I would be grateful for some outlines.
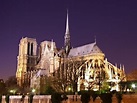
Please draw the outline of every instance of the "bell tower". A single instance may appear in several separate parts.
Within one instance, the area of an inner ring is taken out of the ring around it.
[[[17,57],[17,67],[16,76],[18,85],[22,86],[24,83],[29,83],[29,81],[28,77],[30,77],[30,74],[27,72],[31,72],[32,68],[33,70],[32,66],[33,68],[35,64],[36,66],[36,57],[37,59],[36,55],[37,45],[36,39],[30,38],[24,37],[26,38],[22,38],[20,41],[19,48],[19,53]]]

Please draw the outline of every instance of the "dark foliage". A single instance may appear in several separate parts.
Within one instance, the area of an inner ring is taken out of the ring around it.
[[[46,86],[45,90],[45,94],[48,95],[50,95],[55,92],[54,88],[53,88],[50,86]]]
[[[62,98],[60,93],[55,92],[55,94],[54,92],[51,96],[51,99],[52,103],[61,103],[61,101],[65,98]]]
[[[33,103],[33,96],[35,95],[31,94],[29,96],[28,103]]]
[[[6,103],[9,103],[9,95],[7,94],[5,98]]]
[[[7,93],[6,84],[5,85],[4,81],[0,81],[0,95],[6,94]]]
[[[62,100],[65,100],[65,102],[68,98],[66,94],[62,94],[64,95],[61,95]]]
[[[18,93],[17,92],[20,88],[17,84],[17,80],[15,76],[12,76],[8,78],[5,82],[6,93],[4,94],[9,94],[9,92],[11,96],[13,94],[14,94]],[[10,92],[10,90],[14,90],[14,93],[11,93]]]
[[[118,103],[121,103],[122,98],[122,94],[121,93],[114,90],[115,91],[110,92],[113,94],[111,95],[116,94],[117,100],[118,98]]]
[[[23,93],[21,100],[22,101],[24,101],[25,95]]]
[[[0,95],[0,103],[2,103],[2,95]]]
[[[81,99],[82,103],[88,103],[90,100],[90,93],[87,91],[88,92],[84,91],[82,92],[81,93]]]
[[[116,96],[118,100],[118,103],[121,103],[122,98],[122,94],[118,93],[116,93]]]
[[[112,103],[112,94],[110,93],[104,93],[100,94],[100,96],[101,100],[102,98],[103,103]]]

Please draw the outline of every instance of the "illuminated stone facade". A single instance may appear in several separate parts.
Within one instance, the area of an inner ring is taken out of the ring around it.
[[[39,47],[38,54],[37,56],[37,44],[36,39],[30,38],[25,37],[20,40],[19,49],[18,61],[16,75],[18,82],[19,85],[22,85],[26,83],[30,83],[30,87],[33,88],[37,89],[39,92],[42,81],[41,83],[41,79],[44,76],[52,76],[61,79],[65,79],[68,81],[72,80],[76,83],[77,87],[77,91],[84,90],[88,90],[90,89],[95,90],[99,90],[103,88],[103,84],[108,83],[110,87],[109,86],[110,90],[115,90],[119,91],[119,87],[118,83],[121,81],[126,81],[124,68],[125,67],[120,65],[120,67],[115,66],[108,61],[104,54],[97,45],[96,41],[93,43],[88,44],[81,46],[73,48],[71,46],[70,39],[70,35],[68,21],[68,15],[67,13],[66,31],[64,39],[64,48],[59,49],[56,47],[56,43],[52,40],[52,41],[42,41]]]
[[[36,39],[30,38],[25,37],[27,38],[23,38],[20,40],[19,49],[19,53],[17,57],[17,66],[16,77],[19,85],[21,85],[25,82],[28,81],[29,83],[29,79],[28,80],[24,79],[26,78],[24,75],[29,71],[31,71],[35,64],[36,66],[37,62],[36,64],[37,57],[36,52],[37,48],[37,44]],[[31,77],[28,77],[28,79],[29,78]]]

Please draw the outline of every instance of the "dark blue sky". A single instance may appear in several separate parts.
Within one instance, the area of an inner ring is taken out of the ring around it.
[[[137,69],[137,10],[137,0],[0,0],[0,59],[0,78],[7,78],[12,75],[15,75],[17,62],[18,48],[19,42],[22,37],[29,37],[37,39],[38,44],[44,40],[49,40],[53,39],[56,43],[57,47],[62,47],[64,43],[65,24],[66,16],[66,9],[69,8],[69,21],[71,37],[71,43],[73,47],[79,46],[85,44],[94,42],[94,37],[96,36],[98,45],[105,54],[109,61],[114,64],[124,64],[126,72],[130,72],[135,69]]]

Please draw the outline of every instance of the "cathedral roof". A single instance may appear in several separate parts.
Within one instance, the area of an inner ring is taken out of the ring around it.
[[[70,49],[70,51],[68,55],[68,57],[79,56],[81,56],[94,53],[102,53],[102,52],[96,44],[97,43],[92,43],[88,44],[74,48]]]

